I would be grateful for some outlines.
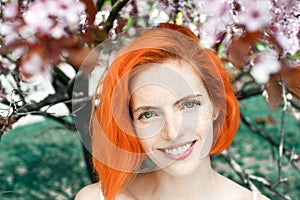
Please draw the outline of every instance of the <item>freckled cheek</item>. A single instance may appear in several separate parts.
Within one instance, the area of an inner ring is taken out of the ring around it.
[[[153,153],[154,147],[155,149],[155,144],[157,144],[157,142],[155,142],[156,140],[152,138],[150,139],[142,139],[141,142],[143,148],[145,152],[145,153],[150,154],[148,153]]]
[[[205,137],[206,133],[209,132],[210,127],[212,123],[212,120],[210,115],[202,115],[198,113],[200,112],[184,112],[186,113],[182,113],[172,125],[173,126],[175,127],[178,132],[178,134],[187,134],[194,137],[197,135],[203,137]],[[141,140],[145,140],[157,138],[160,138],[165,125],[165,119],[163,118],[157,118],[153,120],[146,123],[143,123],[135,124],[135,128],[137,135]]]
[[[185,129],[185,131],[191,132],[196,135],[197,134],[205,134],[209,130],[212,123],[212,120],[211,115],[209,111],[205,112],[200,112],[191,112],[183,113],[182,118],[181,126],[182,128],[180,129]]]
[[[158,136],[163,128],[164,124],[164,119],[162,118],[159,118],[152,120],[146,123],[141,123],[135,124],[135,128],[137,135],[140,139],[145,140]]]

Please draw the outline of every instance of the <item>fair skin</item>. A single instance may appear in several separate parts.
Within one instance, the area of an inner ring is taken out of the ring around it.
[[[144,149],[149,158],[157,165],[151,172],[138,174],[136,178],[125,188],[123,193],[118,195],[116,199],[161,200],[174,199],[178,199],[235,200],[252,200],[252,192],[244,188],[214,171],[211,167],[210,158],[208,154],[212,144],[213,122],[218,117],[218,110],[215,110],[207,91],[200,77],[196,74],[191,65],[185,62],[171,61],[169,60],[161,64],[152,64],[147,66],[142,70],[137,71],[130,85],[132,95],[130,103],[136,133],[139,138]],[[93,184],[82,189],[76,197],[76,200],[89,199],[99,199],[99,184]],[[266,197],[259,195],[258,200],[266,200]]]

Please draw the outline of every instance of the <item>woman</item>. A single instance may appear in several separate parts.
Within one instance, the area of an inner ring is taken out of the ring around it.
[[[244,188],[216,172],[211,168],[210,155],[219,153],[230,146],[238,128],[239,120],[238,104],[231,86],[231,77],[223,68],[221,62],[212,51],[201,49],[199,45],[199,39],[187,28],[171,24],[160,24],[158,27],[145,31],[129,45],[122,50],[111,65],[103,80],[97,85],[101,90],[100,103],[94,111],[92,129],[93,163],[99,177],[99,182],[85,187],[76,196],[77,200],[87,199],[92,200],[102,199],[102,193],[107,200],[120,199],[154,200],[183,199],[199,199],[212,200],[267,199],[265,196],[259,195]]]

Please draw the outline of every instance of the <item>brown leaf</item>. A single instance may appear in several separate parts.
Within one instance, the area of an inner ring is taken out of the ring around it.
[[[108,34],[105,30],[98,27],[93,27],[89,29],[89,30],[91,34],[91,36],[92,42],[98,44],[96,43],[100,43],[102,42],[106,39],[108,38]]]
[[[242,67],[247,63],[249,58],[248,57],[251,50],[253,44],[259,40],[262,36],[262,33],[260,32],[246,32],[243,36],[239,37],[236,39],[230,44],[228,52],[229,58],[233,65],[240,68],[241,67]]]
[[[0,91],[0,98],[6,98],[6,95],[2,93],[4,92]]]
[[[117,34],[122,32],[124,27],[125,27],[126,24],[128,20],[124,18],[121,17],[117,19],[118,26],[117,27],[116,32]]]
[[[279,80],[278,76],[274,75],[272,75],[269,82],[265,85],[266,93],[267,91],[266,100],[270,109],[275,110],[273,109],[277,109],[281,106],[282,100],[282,87],[279,81]]]
[[[266,116],[268,117],[263,117],[255,118],[255,123],[258,124],[274,124],[276,123],[276,119],[271,115]]]
[[[93,37],[93,32],[92,34],[94,27],[94,23],[96,15],[98,11],[93,1],[91,0],[80,0],[86,5],[86,9],[85,10],[87,14],[86,24],[86,28],[82,34],[82,38],[84,38],[86,42],[90,45],[94,44]]]
[[[86,8],[85,10],[87,14],[87,25],[93,25],[95,18],[96,15],[98,11],[93,1],[91,0],[81,0],[81,2],[83,2],[85,4]]]
[[[90,49],[69,49],[68,52],[67,60],[78,72],[78,70],[82,70],[86,73],[88,73],[92,71],[98,63],[99,55],[99,51],[98,53],[97,49],[92,50]]]
[[[61,62],[61,55],[62,51],[69,48],[80,47],[82,46],[81,41],[80,41],[75,38],[71,37],[69,38],[65,37],[58,40],[56,39],[47,38],[41,45],[42,45],[45,52],[45,56],[55,65]]]
[[[1,133],[0,131],[0,136],[4,133],[8,131],[8,130],[12,128],[12,125],[17,121],[13,118],[8,118],[6,119],[1,117],[0,120],[0,129]]]

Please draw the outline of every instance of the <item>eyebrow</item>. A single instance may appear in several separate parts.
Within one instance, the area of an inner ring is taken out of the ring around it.
[[[142,106],[137,108],[132,112],[134,113],[140,110],[147,110],[154,109],[157,107],[149,106]]]
[[[178,100],[173,104],[173,106],[177,106],[177,105],[187,101],[191,99],[196,98],[202,96],[201,94],[197,94],[193,95],[189,95]],[[140,110],[145,110],[156,109],[156,107],[150,106],[142,106],[137,108],[132,112],[134,113]]]
[[[178,106],[177,105],[187,101],[191,99],[196,98],[202,96],[201,94],[197,94],[193,95],[189,95],[180,99],[174,103],[174,106]]]

